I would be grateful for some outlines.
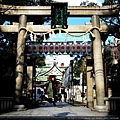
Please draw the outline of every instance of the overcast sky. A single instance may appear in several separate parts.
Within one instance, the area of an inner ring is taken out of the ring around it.
[[[54,1],[63,2],[68,2],[68,6],[80,6],[80,3],[84,1],[87,1],[96,3],[101,6],[101,3],[105,0],[56,0]]]

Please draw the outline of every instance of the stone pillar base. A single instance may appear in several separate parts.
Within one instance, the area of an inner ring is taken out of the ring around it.
[[[93,101],[89,102],[87,102],[87,107],[89,108],[93,108]]]
[[[108,110],[107,106],[103,105],[99,106],[101,105],[96,105],[90,110],[101,112],[108,112]]]
[[[14,110],[18,111],[22,111],[26,110],[25,105],[14,105]]]

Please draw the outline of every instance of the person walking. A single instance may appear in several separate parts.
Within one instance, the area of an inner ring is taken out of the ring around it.
[[[56,106],[57,99],[57,95],[56,84],[55,76],[54,75],[50,75],[49,77],[48,75],[48,82],[44,83],[45,84],[40,84],[40,86],[45,86],[46,84],[46,92],[48,96],[48,98],[44,96],[44,99],[48,101],[49,103],[53,103],[54,106]]]

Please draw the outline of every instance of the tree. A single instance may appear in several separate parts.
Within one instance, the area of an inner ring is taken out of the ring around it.
[[[97,6],[97,3],[86,1],[84,1],[80,3],[80,6]]]
[[[13,80],[16,82],[15,93],[15,100],[16,104],[20,104],[21,100],[22,87],[24,76],[23,71],[25,66],[24,61],[24,53],[20,48],[20,51],[17,50],[17,44],[20,44],[16,42],[18,41],[17,40],[18,34],[16,33],[3,33],[1,34],[0,35],[3,37],[0,37],[0,43],[1,53],[0,60],[2,64],[0,64],[1,72],[2,73],[0,77],[3,78],[3,76],[7,76],[9,78],[10,75],[13,76]],[[1,2],[3,3],[11,6],[5,9],[8,10],[10,9],[12,5],[16,6],[17,5],[21,6],[25,5],[24,6],[30,5],[34,6],[39,5],[49,5],[51,4],[47,2],[49,2],[52,0],[45,0],[33,1],[23,0],[17,1],[19,0],[13,0],[9,1],[8,0],[4,0]],[[18,22],[19,18],[18,17],[20,16],[12,16],[12,17],[8,15],[4,15],[4,12],[0,13],[0,24],[2,24],[6,21],[9,21],[9,24],[12,24],[12,22]],[[38,16],[33,17],[28,15],[27,22],[34,22],[34,24],[43,24],[44,22],[49,20],[49,18]],[[36,59],[35,63],[40,66],[44,65],[45,63],[44,58],[36,57]],[[16,50],[19,53],[21,54],[17,56],[18,62],[16,65]],[[29,38],[29,34],[27,34],[27,36],[26,41],[30,41]],[[21,41],[24,43],[20,45],[24,45],[25,43],[25,41]],[[22,58],[21,62],[19,58],[20,57]],[[12,61],[11,64],[7,61]],[[16,69],[16,73],[14,76],[15,71],[15,67]],[[1,79],[1,83],[3,80],[4,79]],[[14,80],[15,78],[16,80],[16,81]],[[20,66],[19,68],[17,67]],[[6,79],[9,80],[11,79]]]
[[[73,69],[74,67],[73,73],[74,71],[73,75],[74,73],[74,77],[80,77],[80,73],[82,70],[81,71],[82,67],[82,61],[81,60],[77,60],[74,64]]]
[[[115,17],[111,16],[113,17],[100,17],[101,21],[106,23],[108,25],[113,25],[118,27],[119,29],[120,27],[120,16],[119,15]],[[103,0],[105,1],[101,4],[104,6],[105,5],[110,5],[108,6],[113,5],[117,5],[117,9],[119,9],[120,11],[120,0]],[[97,3],[86,1],[87,2],[82,2],[81,1],[80,6],[98,6]],[[115,33],[115,32],[110,33],[110,35],[117,37],[115,38],[120,38],[120,32],[119,31]]]
[[[18,34],[16,33],[0,33],[0,61],[3,61],[0,64],[0,68],[1,72],[0,74],[1,76],[12,75],[11,72],[13,73],[15,69],[15,63],[16,49],[17,45],[16,41]],[[34,6],[41,5],[41,6],[46,5],[51,5],[49,4],[53,1],[51,0],[4,0],[0,1],[1,4],[12,5],[26,6],[30,5]],[[0,24],[2,24],[6,21],[9,21],[8,24],[12,24],[12,22],[18,22],[18,16],[16,17],[17,16],[11,16],[13,17],[5,15],[4,16],[4,11],[2,14],[0,11]],[[36,24],[42,24],[46,21],[48,21],[51,19],[47,17],[43,17],[39,18],[38,16],[31,17],[33,16],[29,16],[28,18],[28,22],[32,21]],[[40,66],[45,65],[44,57],[37,57],[36,60],[36,64]],[[15,61],[11,64],[10,65],[12,66],[9,66],[7,61],[10,61],[8,60],[13,61]],[[28,33],[26,40],[26,41],[30,41],[30,37]],[[37,37],[37,41],[39,41],[43,39],[42,37],[38,38]],[[7,8],[5,9],[8,10],[11,8],[9,7]],[[17,21],[16,19],[17,18]],[[15,57],[12,57],[13,56]]]
[[[111,51],[110,50],[106,50],[106,68],[107,76],[109,74],[111,66],[112,66],[112,60]]]
[[[119,17],[120,13],[118,16],[114,17],[107,17],[101,18],[102,20],[103,21],[109,25],[113,25],[118,27],[119,29],[120,25],[120,15]],[[104,6],[105,5],[110,5],[108,6],[113,5],[117,5],[117,9],[119,9],[120,11],[120,0],[103,0],[105,1],[101,4]],[[120,38],[120,31],[116,32],[118,33],[114,33],[114,32],[110,34],[112,35],[116,37],[116,38]]]

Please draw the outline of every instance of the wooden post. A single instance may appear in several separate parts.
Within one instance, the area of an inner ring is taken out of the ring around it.
[[[17,48],[16,64],[15,78],[16,82],[15,91],[15,103],[16,105],[20,105],[21,103],[22,88],[23,75],[24,63],[24,59],[25,45],[25,40],[24,36],[26,31],[23,29],[21,29],[18,33]],[[26,27],[27,23],[27,17],[25,15],[21,15],[19,18],[19,28],[22,27]],[[19,108],[19,106],[14,106],[17,107]]]
[[[106,107],[104,103],[105,92],[104,89],[105,91],[104,87],[105,89],[104,84],[104,79],[103,66],[102,51],[102,46],[100,33],[98,29],[93,29],[93,34],[94,32],[95,38],[93,40],[93,48],[94,64],[95,79],[96,85],[96,105],[94,107],[95,110],[101,111],[105,111],[106,109]],[[100,16],[94,15],[92,17],[92,26],[100,27],[100,21],[99,17]]]

